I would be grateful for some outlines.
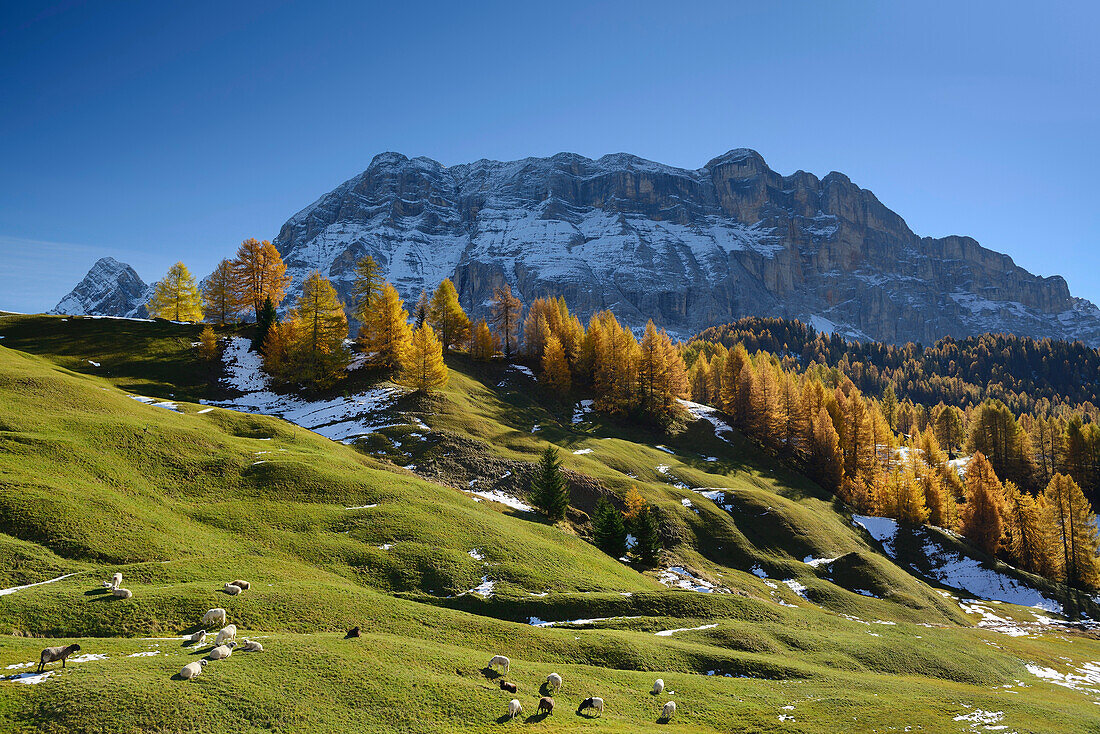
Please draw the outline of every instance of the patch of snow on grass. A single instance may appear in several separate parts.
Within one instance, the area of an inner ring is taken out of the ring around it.
[[[529,367],[522,365],[515,364],[511,364],[509,367],[531,378],[531,379],[535,379],[535,375]]]
[[[495,585],[495,581],[491,580],[487,577],[482,577],[482,580],[480,584],[472,589],[469,592],[480,596],[484,598],[488,598],[492,596]]]
[[[807,556],[802,560],[805,564],[815,568],[824,565],[832,564],[838,558],[815,558],[811,556]]]
[[[205,408],[195,412],[197,413],[195,414],[205,414],[210,412],[214,410],[214,408]]]
[[[666,586],[704,593],[730,593],[728,589],[723,588],[701,578],[681,567],[671,567],[659,572],[658,581]]]
[[[660,451],[670,454],[675,454],[675,452],[671,449],[666,446],[662,445],[656,445],[653,447]]]
[[[86,654],[74,658],[70,658],[68,662],[81,663],[103,660],[107,658],[107,654]]]
[[[468,551],[468,555],[472,558],[476,560],[484,560],[484,556],[477,548]]]
[[[691,628],[681,628],[659,631],[653,634],[657,636],[666,637],[670,637],[675,633],[689,631],[698,631],[716,628],[719,625],[715,624],[709,624]]]
[[[29,588],[57,582],[75,575],[80,572],[74,572],[44,581],[5,589],[0,589],[0,596],[8,595]]]
[[[0,681],[9,682],[19,682],[32,685],[40,683],[53,675],[55,671],[51,670],[40,673],[28,672],[4,677],[0,677]]]
[[[554,621],[544,621],[536,617],[530,617],[528,623],[533,626],[542,627],[550,627],[562,625],[591,625],[609,621],[633,619],[637,619],[641,617],[636,615],[634,616],[614,616],[610,617],[581,619]]]
[[[807,588],[795,579],[787,579],[782,581],[789,588],[800,597],[809,601],[806,595]]]
[[[146,651],[138,652],[127,655],[127,657],[131,658],[142,657],[149,657],[156,656],[160,654],[159,650],[155,651]]]
[[[579,449],[572,452],[575,455],[583,455],[592,453],[593,449],[589,448],[585,448],[583,449]]]
[[[250,349],[250,341],[242,337],[231,337],[222,357],[229,375],[222,381],[226,386],[243,394],[237,397],[222,401],[202,401],[207,404],[252,413],[276,416],[333,440],[347,442],[387,426],[405,424],[393,422],[393,416],[386,414],[404,391],[393,387],[379,387],[349,396],[310,401],[291,395],[280,395],[271,391],[269,376],[263,371],[261,357]],[[419,428],[428,429],[419,419],[413,419]]]
[[[175,402],[171,401],[161,401],[157,399],[145,396],[133,395],[127,395],[132,399],[145,404],[178,412],[181,412]]]
[[[686,400],[677,401],[688,411],[691,416],[697,420],[704,420],[710,422],[714,429],[715,435],[719,438],[729,443],[729,438],[722,434],[731,433],[733,430],[730,425],[718,416],[718,412],[715,408]]]
[[[88,359],[87,362],[93,366],[99,368],[97,367],[101,367],[101,363]]]
[[[520,511],[532,512],[534,508],[528,504],[499,490],[493,490],[489,491],[474,491],[469,493],[475,495],[475,499],[482,498],[499,503]]]
[[[370,504],[359,506],[344,507],[345,510],[351,510],[368,509],[373,508],[379,505],[375,502],[374,504]]]
[[[585,416],[592,412],[593,408],[593,400],[589,399],[579,401],[575,407],[572,418],[572,423],[577,424],[585,420]]]
[[[1045,597],[1037,590],[1009,576],[983,566],[975,559],[966,557],[951,549],[945,548],[932,537],[926,535],[923,550],[931,569],[929,575],[937,581],[947,586],[963,590],[980,599],[999,601],[1038,608],[1050,612],[1061,613],[1063,607],[1056,601]],[[871,536],[881,543],[886,553],[892,558],[897,558],[894,543],[898,528],[896,521],[886,518],[856,515],[852,518],[854,523],[865,528]]]

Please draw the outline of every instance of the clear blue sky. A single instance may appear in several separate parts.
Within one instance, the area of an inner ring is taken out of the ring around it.
[[[1100,12],[1096,3],[898,2],[529,3],[442,3],[264,2],[5,2],[0,11],[0,309],[48,310],[102,254],[130,262],[150,283],[180,258],[200,277],[246,237],[272,238],[290,215],[366,167],[373,155],[390,149],[451,164],[485,157],[504,160],[569,150],[593,157],[620,150],[691,169],[733,147],[753,147],[780,173],[843,171],[904,217],[921,235],[969,234],[1040,275],[1064,274],[1075,294],[1100,302],[1100,53],[1096,51]]]

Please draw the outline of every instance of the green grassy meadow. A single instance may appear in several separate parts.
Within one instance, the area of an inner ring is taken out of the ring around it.
[[[38,683],[0,679],[0,730],[19,732],[457,732],[532,727],[544,731],[679,732],[1100,732],[1100,670],[1090,682],[1088,663],[1100,663],[1100,642],[1094,634],[1054,625],[1014,637],[986,628],[953,597],[892,561],[826,492],[738,437],[724,441],[702,420],[661,431],[612,421],[552,402],[520,371],[453,358],[451,384],[428,402],[401,403],[390,426],[349,446],[277,419],[206,406],[198,401],[225,397],[215,369],[195,356],[198,328],[165,323],[0,315],[0,589],[70,577],[0,595],[0,678],[25,674],[44,646],[80,642],[80,655]],[[660,508],[667,548],[656,570],[611,558],[586,541],[584,515],[600,492],[622,495],[633,486]],[[528,513],[469,496],[469,482],[523,498],[524,473],[548,442],[558,446],[578,488],[570,521],[551,527]],[[211,607],[225,607],[230,622],[266,649],[211,662],[193,682],[172,678],[184,664],[210,651],[182,644]],[[509,698],[484,666],[494,654],[507,654],[525,713],[510,722],[504,716]],[[541,686],[551,671],[565,678],[553,716],[535,717]],[[675,566],[718,588],[713,594],[668,587],[658,577]],[[1028,672],[1027,665],[1082,677],[1069,688]],[[996,613],[1025,625],[1036,620],[1032,610],[1003,603]],[[603,716],[577,715],[578,702],[593,694],[607,701]],[[118,570],[133,599],[115,599],[101,585]],[[250,580],[252,589],[231,598],[220,589],[236,577]],[[679,705],[672,722],[656,723],[667,699]],[[176,411],[137,401],[134,394],[172,401]],[[806,557],[839,559],[828,567],[803,563]],[[357,375],[343,388],[354,392],[370,380]],[[663,695],[648,692],[658,676],[667,684]],[[490,597],[471,592],[491,580]],[[363,637],[343,638],[356,625]]]

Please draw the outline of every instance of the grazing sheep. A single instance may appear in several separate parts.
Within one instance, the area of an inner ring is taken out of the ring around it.
[[[663,679],[656,679],[653,685],[652,691],[652,695],[660,695],[664,691],[665,685]]]
[[[43,649],[40,656],[40,662],[37,673],[43,672],[45,665],[52,662],[61,661],[64,669],[67,658],[72,654],[81,650],[80,644],[75,643],[65,646],[51,647]]]
[[[676,710],[676,705],[675,701],[669,701],[663,705],[660,719],[666,722],[670,721]]]
[[[184,666],[179,673],[180,677],[186,680],[192,679],[200,675],[204,667],[208,664],[208,660],[199,660],[190,663]]]
[[[357,626],[350,629],[346,634],[345,639],[358,638],[361,636],[360,627]]]
[[[226,621],[226,610],[223,608],[214,608],[207,611],[203,617],[201,623],[205,625],[216,623],[224,626]]]
[[[189,643],[193,644],[202,645],[207,635],[207,631],[204,629],[202,629],[190,636]]]
[[[112,593],[115,597],[123,599],[127,599],[132,598],[133,594],[129,589],[119,588],[115,588]]]
[[[598,697],[590,697],[581,702],[577,712],[579,714],[590,708],[595,710],[600,714],[602,714],[604,707],[604,702],[602,698]]]
[[[506,691],[513,693],[516,693],[518,689],[517,684],[513,682],[508,682],[501,680],[499,684],[500,689]]]
[[[233,650],[236,646],[236,642],[229,642],[229,643],[215,647],[210,652],[208,656],[209,660],[218,660],[225,659],[231,656]]]
[[[520,713],[522,709],[522,705],[518,699],[512,699],[508,705],[508,713],[509,719],[513,719]]]
[[[237,629],[235,625],[229,624],[220,630],[216,636],[215,641],[215,645],[221,645],[227,641],[236,637]]]
[[[121,572],[116,572],[112,576],[110,584],[110,588],[115,589],[119,589],[121,585],[123,578]]]
[[[242,651],[253,652],[263,652],[263,648],[262,644],[256,641],[250,640],[246,638],[242,647]]]
[[[562,684],[562,679],[560,675],[556,673],[552,673],[547,676],[546,682],[549,687],[554,689],[552,690],[558,691]]]
[[[223,591],[227,594],[233,596],[240,594],[242,590],[241,588],[235,585],[230,583],[226,583],[223,588]]]
[[[492,669],[499,665],[502,669],[503,673],[507,675],[511,661],[505,656],[501,655],[497,655],[492,657],[488,664],[488,668]]]
[[[242,591],[250,589],[250,582],[243,580],[238,580],[230,581],[229,583],[240,588]]]
[[[550,697],[545,696],[540,698],[538,709],[538,713],[541,714],[545,711],[547,715],[552,715],[554,706],[554,700]]]

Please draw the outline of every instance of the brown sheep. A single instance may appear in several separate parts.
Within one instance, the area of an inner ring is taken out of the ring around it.
[[[547,715],[552,715],[554,706],[554,702],[553,698],[546,696],[540,698],[538,709],[538,713],[541,714],[545,711]]]
[[[506,691],[513,693],[517,693],[517,684],[513,682],[508,682],[501,680],[499,684],[500,689]]]
[[[40,657],[40,662],[37,673],[43,672],[45,665],[52,662],[61,661],[64,669],[68,657],[74,653],[81,650],[81,646],[75,643],[65,646],[50,647],[42,650]]]

